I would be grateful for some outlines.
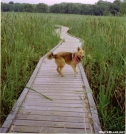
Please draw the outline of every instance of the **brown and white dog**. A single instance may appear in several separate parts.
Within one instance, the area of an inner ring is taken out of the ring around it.
[[[84,50],[79,47],[77,48],[77,52],[73,53],[69,52],[59,52],[56,54],[54,54],[51,52],[47,54],[47,58],[50,60],[54,58],[55,60],[56,65],[57,63],[57,69],[56,69],[59,74],[63,77],[64,76],[62,72],[62,70],[65,65],[65,63],[72,66],[72,67],[74,71],[74,73],[75,77],[77,73],[76,68],[76,66],[83,58],[85,54]]]

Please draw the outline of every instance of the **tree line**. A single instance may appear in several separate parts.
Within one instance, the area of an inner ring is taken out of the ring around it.
[[[94,4],[90,4],[72,3],[64,3],[64,2],[59,4],[55,4],[51,6],[46,5],[48,4],[41,3],[37,4],[21,3],[15,3],[12,1],[8,2],[10,3],[5,3],[1,2],[1,11],[4,12],[29,12],[46,13],[55,13],[70,14],[74,14],[91,15],[97,15],[95,16],[104,15],[119,15],[126,14],[126,1],[121,2],[120,0],[115,0],[113,3],[101,0],[100,0],[96,3]]]

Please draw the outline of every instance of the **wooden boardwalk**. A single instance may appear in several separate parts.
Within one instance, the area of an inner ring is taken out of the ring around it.
[[[64,70],[63,68],[63,73],[65,77],[61,77],[56,70],[56,65],[54,60],[47,60],[46,55],[41,58],[37,66],[26,87],[30,87],[54,100],[52,101],[42,96],[38,93],[32,90],[25,88],[16,103],[14,107],[8,116],[1,129],[0,128],[0,132],[9,132],[32,133],[97,133],[101,130],[96,108],[91,92],[86,76],[81,64],[80,62],[77,66],[78,75],[75,78],[73,70],[70,65],[65,65]],[[62,39],[66,41],[61,41],[52,51],[56,53],[60,51],[68,51],[75,52],[78,46],[81,46],[81,43],[79,39],[74,37],[67,34],[68,28],[63,26],[62,25],[60,35]]]

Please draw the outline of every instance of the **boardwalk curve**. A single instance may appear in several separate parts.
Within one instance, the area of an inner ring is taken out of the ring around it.
[[[63,72],[66,77],[61,77],[56,71],[56,65],[54,60],[47,60],[46,55],[41,58],[26,87],[29,87],[37,91],[36,93],[28,88],[25,88],[17,101],[17,102],[8,116],[1,129],[0,127],[0,132],[17,132],[28,133],[26,132],[35,133],[98,133],[101,129],[98,116],[97,111],[91,92],[86,76],[81,64],[80,62],[77,66],[78,75],[75,77],[72,69],[70,65],[65,65]],[[81,45],[80,39],[72,36],[67,33],[69,28],[62,26],[58,26],[60,27],[55,31],[59,33],[62,40],[55,48],[51,50],[55,53],[63,51],[75,52],[78,46],[82,46]],[[40,95],[39,92],[47,96],[52,99],[52,101]]]

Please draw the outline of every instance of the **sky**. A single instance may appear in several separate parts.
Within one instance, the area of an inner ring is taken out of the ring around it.
[[[77,3],[90,4],[96,4],[94,3],[98,2],[98,0],[0,0],[5,3],[10,3],[8,2],[13,1],[15,3],[26,3],[35,4],[44,3],[48,5],[52,5],[57,3],[68,2]],[[104,1],[112,2],[115,0],[105,0]]]

